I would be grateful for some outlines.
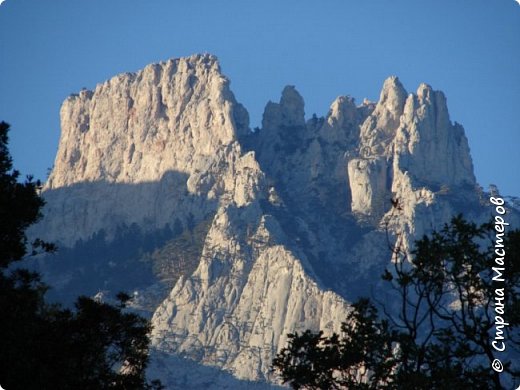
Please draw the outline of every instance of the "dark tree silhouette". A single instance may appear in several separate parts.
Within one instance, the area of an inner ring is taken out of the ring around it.
[[[34,182],[30,176],[23,184],[18,181],[20,175],[18,171],[12,169],[12,160],[9,153],[8,146],[8,135],[9,125],[4,122],[0,122],[0,234],[0,269],[7,267],[11,262],[19,260],[26,254],[27,240],[25,233],[26,229],[40,218],[40,210],[43,205],[43,200],[38,196],[36,192],[40,185],[38,181]],[[33,248],[42,248],[45,250],[52,250],[53,246],[45,243],[40,240],[36,240],[33,244]]]
[[[39,219],[41,209],[44,203],[37,191],[41,183],[29,179],[19,183],[19,172],[12,169],[12,161],[8,149],[8,124],[0,122],[0,385],[9,390],[18,389],[142,389],[162,388],[159,382],[146,383],[145,371],[148,361],[148,335],[150,328],[148,321],[135,314],[124,311],[128,297],[125,293],[118,296],[119,306],[113,306],[84,297],[78,298],[75,310],[66,310],[57,305],[45,304],[44,295],[48,287],[41,282],[38,274],[22,269],[9,269],[9,265],[23,258],[27,253],[28,242],[25,232],[28,227]],[[31,254],[56,250],[53,245],[36,239],[31,245]]]
[[[342,331],[341,336],[334,334],[329,337],[324,337],[322,332],[315,333],[308,330],[301,334],[289,334],[289,340],[288,347],[282,349],[273,361],[273,365],[279,372],[284,382],[289,382],[293,388],[322,389],[335,389],[344,388],[355,389],[384,388],[396,364],[396,358],[393,353],[394,343],[398,338],[397,334],[391,330],[387,321],[379,321],[376,308],[365,298],[353,304],[353,310],[342,325]],[[360,377],[368,378],[372,385],[368,386],[360,381]],[[370,371],[366,376],[359,373]]]

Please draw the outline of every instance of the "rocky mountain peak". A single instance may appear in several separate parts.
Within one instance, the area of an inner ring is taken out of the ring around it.
[[[427,100],[432,93],[433,91],[433,89],[430,84],[425,83],[421,83],[418,87],[416,93],[419,98],[419,99],[423,100],[426,98]]]
[[[66,99],[60,110],[62,132],[54,167],[45,188],[49,214],[54,215],[57,220],[47,219],[48,226],[40,231],[41,236],[51,236],[65,244],[71,245],[78,239],[85,239],[102,228],[109,232],[118,225],[135,223],[154,229],[171,222],[171,216],[184,193],[189,194],[190,203],[201,197],[212,196],[223,191],[222,176],[214,177],[211,170],[215,170],[214,161],[221,160],[228,166],[236,166],[228,162],[237,160],[241,153],[237,140],[243,134],[250,133],[248,112],[236,100],[229,87],[229,80],[222,75],[216,56],[203,54],[152,64],[137,72],[120,74],[100,84],[92,91],[85,90]],[[212,201],[192,210],[185,206],[185,217],[203,218],[214,206]],[[61,204],[66,211],[54,212],[52,207]],[[71,233],[58,227],[77,225]],[[248,196],[236,196],[244,201]],[[114,221],[106,226],[107,219]],[[232,160],[229,155],[238,155]]]
[[[389,153],[389,148],[392,140],[400,124],[400,120],[405,104],[407,95],[406,91],[397,77],[393,76],[385,80],[380,94],[380,98],[371,114],[363,124],[360,133],[360,153],[364,156],[380,156]]]
[[[397,115],[402,112],[407,97],[407,93],[405,89],[400,81],[397,76],[391,76],[385,80],[381,91],[379,100],[378,105],[383,106],[387,110]]]
[[[248,114],[242,106],[237,103],[229,88],[229,81],[221,73],[217,58],[211,55],[196,55],[149,65],[139,72],[121,74],[99,85],[92,91],[83,91],[66,99],[61,108],[62,134],[53,172],[47,183],[47,189],[57,188],[79,182],[105,180],[112,182],[157,181],[164,171],[173,170],[182,172],[191,171],[194,156],[210,156],[219,148],[236,140],[237,136],[248,130]]]
[[[372,113],[361,126],[359,149],[359,158],[352,159],[348,164],[349,177],[352,194],[352,210],[356,213],[373,217],[376,222],[388,209],[388,200],[398,195],[407,199],[419,199],[417,195],[412,195],[416,188],[430,187],[435,191],[441,187],[448,188],[466,186],[472,189],[476,184],[467,140],[462,127],[451,123],[444,94],[423,83],[418,88],[416,94],[407,95],[404,88],[396,77],[390,77],[384,83],[379,102]]]
[[[359,114],[358,115],[357,109],[354,98],[347,96],[340,96],[334,100],[330,107],[329,112],[327,115],[326,120],[330,127],[335,127],[344,128],[349,126],[357,122]]]
[[[430,86],[422,83],[417,90],[417,95],[411,94],[407,99],[403,117],[395,137],[394,146],[395,160],[401,170],[407,172],[415,183],[427,183],[437,186],[475,186],[476,182],[473,172],[473,167],[467,139],[461,126],[450,121],[445,94],[440,91],[436,91]]]
[[[152,260],[161,254],[159,264],[152,262],[152,270],[160,269],[157,278],[140,297],[152,290],[153,352],[220,369],[240,378],[252,380],[275,380],[270,369],[273,356],[287,342],[286,334],[308,328],[336,331],[350,308],[346,299],[373,286],[390,258],[385,227],[391,235],[399,231],[406,243],[447,221],[464,204],[478,209],[478,200],[472,192],[476,184],[468,145],[462,126],[451,123],[444,94],[423,83],[409,96],[397,76],[385,80],[378,103],[365,102],[359,107],[349,95],[336,98],[325,118],[314,116],[305,123],[304,100],[293,85],[284,88],[278,103],[267,103],[260,131],[250,132],[247,112],[235,99],[214,55],[204,54],[153,64],[135,73],[122,74],[67,99],[61,108],[62,134],[54,168],[45,189],[45,218],[34,230],[35,236],[73,248],[78,239],[86,240],[104,230],[109,242],[113,231],[133,225],[153,236],[158,230],[177,231],[171,243],[153,252]],[[188,388],[168,365],[156,359],[155,367],[164,383],[173,388]],[[57,276],[61,285],[72,284],[84,275],[76,271]],[[189,271],[177,272],[179,260],[190,263]],[[155,294],[166,278],[167,294]],[[214,370],[211,378],[200,381],[216,384]]]
[[[282,95],[280,101],[280,106],[282,114],[282,120],[283,124],[289,127],[296,126],[301,126],[305,124],[304,101],[302,97],[299,93],[294,86],[287,86],[282,90]]]
[[[294,86],[286,86],[283,90],[279,103],[270,102],[267,104],[263,114],[262,127],[267,130],[285,128],[289,129],[299,127],[304,127],[305,125],[304,100]]]

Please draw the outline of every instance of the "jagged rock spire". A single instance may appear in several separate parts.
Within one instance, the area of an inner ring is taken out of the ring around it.
[[[376,108],[361,127],[359,150],[359,157],[348,162],[348,170],[352,200],[352,210],[363,215],[371,215],[376,222],[389,208],[389,199],[396,194],[405,198],[417,198],[411,194],[416,189],[423,187],[431,187],[434,191],[441,187],[475,186],[475,179],[467,140],[461,126],[450,122],[445,96],[442,92],[433,90],[431,86],[422,83],[418,88],[416,94],[410,94],[407,98],[405,89],[396,77],[390,77],[385,81]]]
[[[262,128],[268,131],[272,129],[303,127],[305,125],[304,110],[304,100],[294,86],[286,86],[283,90],[279,103],[268,102],[264,111],[262,123]]]
[[[421,84],[418,88],[416,93],[409,96],[406,102],[402,119],[394,141],[394,158],[397,169],[408,173],[416,185],[455,186],[468,185],[474,187],[476,183],[467,139],[464,133],[464,129],[458,124],[452,124],[450,120],[445,95],[440,91],[436,91],[426,84]]]

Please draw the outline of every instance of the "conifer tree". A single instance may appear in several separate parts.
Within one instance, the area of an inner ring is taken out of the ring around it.
[[[8,147],[9,124],[0,121],[0,385],[8,390],[55,389],[158,389],[163,387],[158,381],[146,382],[145,371],[148,361],[148,350],[150,325],[143,317],[124,311],[128,296],[123,294],[119,295],[119,306],[114,306],[84,297],[79,297],[74,310],[64,309],[57,305],[48,305],[43,297],[49,287],[42,283],[38,274],[12,265],[26,256],[56,250],[55,246],[37,239],[29,244],[25,230],[40,219],[44,201],[38,194],[40,183],[29,178],[20,183],[20,173],[14,169]]]

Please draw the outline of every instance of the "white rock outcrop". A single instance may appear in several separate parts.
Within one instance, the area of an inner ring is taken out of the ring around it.
[[[359,157],[348,161],[348,171],[352,196],[352,211],[360,215],[368,216],[377,223],[390,206],[389,200],[399,201],[402,207],[412,202],[413,206],[406,208],[405,213],[411,218],[410,211],[420,199],[431,203],[435,192],[441,189],[462,190],[475,201],[471,192],[477,187],[467,140],[462,126],[450,122],[444,94],[425,84],[420,85],[416,94],[410,94],[406,98],[406,92],[396,76],[385,81],[379,102],[373,112],[361,126],[359,149]]]
[[[62,135],[53,170],[44,188],[47,218],[33,232],[43,238],[49,238],[69,246],[79,239],[85,239],[101,229],[111,232],[116,225],[136,223],[148,230],[162,227],[177,218],[183,221],[190,212],[196,220],[215,210],[216,193],[236,184],[232,174],[226,177],[234,183],[223,183],[222,168],[218,164],[235,164],[241,153],[236,139],[248,130],[248,113],[235,99],[229,88],[229,81],[222,75],[216,57],[209,55],[196,55],[148,66],[139,72],[119,75],[97,86],[94,91],[83,91],[66,99],[61,108]],[[75,226],[70,231],[64,226]]]
[[[277,241],[282,234],[276,221],[271,217],[263,215],[255,208],[245,209],[227,208],[219,211],[208,234],[199,266],[190,277],[179,280],[167,299],[157,308],[152,319],[153,329],[152,338],[154,346],[161,351],[181,353],[205,364],[219,366],[233,373],[236,377],[251,380],[263,380],[274,379],[270,370],[272,360],[278,349],[286,343],[288,333],[312,328],[339,332],[339,326],[347,313],[348,304],[334,292],[325,291],[309,276],[298,257]]]

